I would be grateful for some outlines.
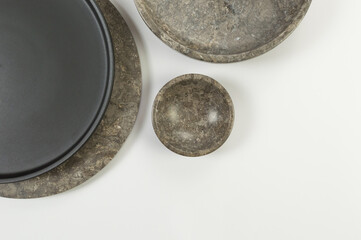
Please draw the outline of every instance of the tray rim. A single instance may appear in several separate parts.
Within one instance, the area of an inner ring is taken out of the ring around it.
[[[269,42],[259,47],[249,51],[239,53],[231,54],[223,55],[225,54],[210,54],[206,53],[196,50],[184,45],[176,40],[165,31],[162,30],[153,20],[153,19],[145,8],[143,8],[141,2],[144,0],[134,0],[137,9],[139,13],[143,20],[151,31],[167,45],[177,51],[185,55],[195,59],[208,62],[219,63],[231,63],[238,62],[250,59],[261,55],[271,50],[276,47],[289,37],[302,21],[311,5],[312,0],[305,0],[298,13],[284,31],[275,38]]]
[[[72,156],[86,143],[94,132],[101,121],[108,106],[112,91],[113,87],[114,79],[114,55],[113,48],[112,39],[109,32],[108,26],[100,10],[96,4],[94,0],[85,0],[86,3],[95,17],[99,27],[101,28],[101,33],[103,36],[106,49],[107,61],[107,70],[106,85],[101,103],[95,117],[89,127],[84,134],[77,142],[64,153],[44,167],[41,167],[30,172],[25,172],[24,174],[11,176],[12,175],[6,175],[3,179],[0,174],[0,184],[14,183],[30,179],[36,177],[49,171],[57,167],[68,160]]]

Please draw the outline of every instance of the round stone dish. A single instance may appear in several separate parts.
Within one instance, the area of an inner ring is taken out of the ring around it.
[[[222,146],[229,136],[233,127],[234,117],[234,107],[230,96],[223,86],[213,79],[204,75],[194,74],[188,74],[176,78],[171,81],[162,88],[155,99],[153,107],[153,126],[156,134],[162,143],[170,150],[181,155],[192,157],[202,156],[210,153]]]
[[[31,179],[14,183],[4,184],[0,184],[0,196],[10,198],[24,199],[45,197],[65,192],[80,185],[88,180],[102,170],[114,157],[118,152],[129,135],[134,125],[139,109],[142,88],[140,60],[134,39],[126,23],[117,10],[109,0],[96,0],[97,4],[101,11],[107,23],[109,31],[113,40],[114,58],[115,63],[114,68],[114,85],[109,104],[107,109],[101,122],[94,133],[78,152],[64,163],[46,173]]]
[[[151,30],[163,41],[172,48],[190,57],[210,62],[223,63],[235,62],[244,60],[258,56],[272,49],[288,37],[301,21],[311,4],[311,0],[219,0],[215,1],[203,0],[134,0],[139,11],[143,19]]]

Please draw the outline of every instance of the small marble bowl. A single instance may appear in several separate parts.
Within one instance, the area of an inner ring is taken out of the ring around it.
[[[158,94],[154,102],[153,109],[153,127],[160,141],[170,150],[178,154],[191,157],[195,157],[208,154],[216,150],[223,145],[229,136],[233,127],[234,119],[234,107],[230,96],[223,86],[213,79],[204,75],[194,74],[189,74],[175,78],[164,86]]]

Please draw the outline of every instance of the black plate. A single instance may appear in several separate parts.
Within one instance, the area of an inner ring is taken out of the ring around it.
[[[111,41],[105,22],[93,0],[0,0],[0,7],[0,183],[6,183],[24,180],[41,174],[61,164],[76,152],[87,140],[94,131],[104,114],[111,92],[113,80],[113,55]]]

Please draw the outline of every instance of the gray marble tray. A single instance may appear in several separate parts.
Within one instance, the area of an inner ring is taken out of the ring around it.
[[[172,48],[184,54],[194,58],[210,62],[223,63],[235,62],[244,60],[258,56],[274,48],[289,36],[302,20],[310,6],[312,0],[201,0],[134,0],[139,11],[143,19],[151,30],[163,41]]]
[[[114,86],[110,102],[107,110],[102,121],[95,132],[84,146],[73,156],[63,164],[47,173],[35,178],[21,182],[9,184],[4,184],[0,185],[0,196],[11,198],[36,198],[49,196],[64,192],[73,188],[85,182],[105,167],[113,158],[117,153],[130,133],[134,125],[138,113],[142,89],[140,61],[135,43],[131,33],[126,23],[117,10],[108,0],[96,0],[107,22],[112,37],[115,57],[115,71]]]

